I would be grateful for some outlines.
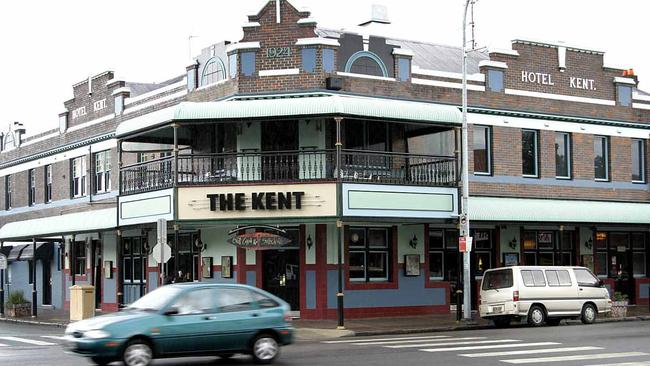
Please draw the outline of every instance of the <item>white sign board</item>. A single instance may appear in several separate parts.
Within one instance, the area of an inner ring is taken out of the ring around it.
[[[7,259],[5,255],[4,254],[0,254],[0,270],[4,270],[7,269]]]
[[[155,261],[160,264],[165,263],[171,258],[171,248],[168,244],[164,243],[159,243],[154,246],[154,247],[152,251],[152,256]],[[161,261],[162,258],[162,263]]]

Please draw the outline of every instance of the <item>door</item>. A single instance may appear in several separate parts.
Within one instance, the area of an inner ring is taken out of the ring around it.
[[[284,300],[291,305],[291,310],[299,310],[300,305],[299,300],[299,249],[264,250],[263,254],[263,289],[275,295]]]
[[[633,277],[633,271],[632,266],[633,260],[630,242],[630,237],[629,233],[619,232],[610,232],[610,238],[609,248],[610,254],[610,277],[615,280],[615,291],[620,292],[625,295],[633,302],[635,298],[635,287]]]
[[[94,273],[93,276],[93,286],[95,286],[95,305],[96,309],[101,309],[102,295],[102,247],[100,241],[92,241],[94,257],[93,260],[94,265],[93,268]]]
[[[40,263],[42,263],[42,282],[43,286],[42,305],[52,305],[52,285],[51,266],[51,262],[48,260],[44,260]]]
[[[247,349],[253,336],[257,333],[258,329],[271,328],[265,324],[266,320],[253,298],[252,294],[248,289],[238,288],[218,288],[216,300],[217,308],[217,314],[212,317],[212,325],[218,332],[215,344],[219,351],[238,351]]]
[[[575,268],[573,271],[578,287],[578,297],[580,301],[578,304],[575,304],[576,311],[580,311],[584,302],[588,300],[591,300],[595,302],[597,307],[600,308],[608,300],[604,297],[603,290],[599,285],[600,280],[593,275],[589,270],[581,268]]]
[[[262,123],[262,179],[265,181],[285,181],[298,179],[299,173],[298,154],[299,144],[299,130],[297,121],[271,121]]]

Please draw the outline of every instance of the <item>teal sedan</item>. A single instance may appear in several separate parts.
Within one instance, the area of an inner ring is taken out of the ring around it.
[[[273,362],[279,354],[280,346],[293,343],[293,332],[289,305],[282,300],[262,290],[245,285],[208,284],[200,283],[186,283],[163,286],[147,294],[122,311],[76,322],[69,325],[65,331],[66,347],[69,352],[91,358],[97,365],[105,365],[121,359],[126,366],[148,366],[154,358],[216,355],[227,359],[237,353],[251,354],[255,362],[267,364]]]

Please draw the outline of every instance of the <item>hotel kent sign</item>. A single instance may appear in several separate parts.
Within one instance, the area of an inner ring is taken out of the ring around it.
[[[555,86],[555,82],[552,74],[521,70],[521,77],[520,81],[524,83],[531,84],[546,85],[551,86]],[[597,90],[596,88],[594,79],[591,79],[579,77],[569,77],[568,87],[573,89],[590,90],[594,91]]]
[[[219,193],[206,195],[209,200],[210,211],[244,211],[248,209],[255,210],[289,210],[302,208],[302,200],[306,192],[298,191],[292,192],[253,192],[248,195],[245,193]]]

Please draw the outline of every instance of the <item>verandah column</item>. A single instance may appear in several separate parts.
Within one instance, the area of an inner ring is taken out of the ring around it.
[[[33,251],[32,256],[32,269],[31,267],[32,275],[32,317],[37,317],[37,291],[36,268],[36,239],[32,237],[32,247]]]
[[[335,117],[336,129],[336,166],[337,202],[337,220],[336,224],[337,228],[337,270],[338,276],[337,280],[338,284],[337,295],[337,301],[338,329],[344,329],[344,300],[343,285],[342,252],[343,220],[342,222],[342,182],[341,178],[342,164],[341,152],[342,147],[341,132],[341,117]]]

